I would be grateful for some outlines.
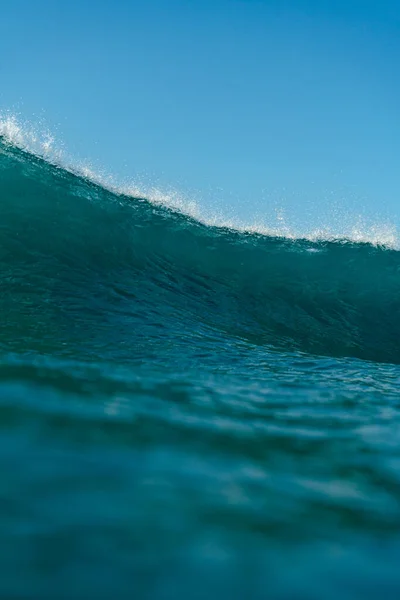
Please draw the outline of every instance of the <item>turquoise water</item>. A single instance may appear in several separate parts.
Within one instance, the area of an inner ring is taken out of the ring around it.
[[[400,402],[400,252],[367,243],[286,239],[207,226],[165,207],[114,192],[7,144],[0,140],[0,420],[1,434],[0,533],[0,597],[10,599],[127,599],[212,598],[299,600],[327,598],[398,598],[400,593]]]

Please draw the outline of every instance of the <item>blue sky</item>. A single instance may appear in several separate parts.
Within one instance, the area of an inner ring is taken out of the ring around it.
[[[139,177],[162,187],[172,186],[200,198],[200,202],[245,220],[262,219],[278,206],[284,208],[289,222],[328,224],[334,205],[355,215],[361,212],[399,223],[400,143],[400,7],[398,1],[296,1],[176,0],[139,2],[135,0],[87,0],[66,2],[14,0],[1,8],[0,108],[17,112],[29,120],[44,119],[72,154],[88,158],[120,177]]]

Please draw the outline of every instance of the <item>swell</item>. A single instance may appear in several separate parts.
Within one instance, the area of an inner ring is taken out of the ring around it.
[[[294,240],[208,226],[180,213],[140,198],[124,196],[0,141],[0,198],[1,203],[0,244],[1,309],[0,346],[4,351],[37,352],[87,359],[171,363],[191,353],[206,359],[212,353],[232,359],[241,343],[330,356],[350,356],[369,360],[400,363],[400,336],[399,253],[392,249],[344,240],[312,242],[304,239]]]

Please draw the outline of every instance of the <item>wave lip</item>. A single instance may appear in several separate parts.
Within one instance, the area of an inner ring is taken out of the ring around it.
[[[306,231],[299,231],[288,225],[281,210],[277,211],[275,224],[267,224],[260,222],[243,223],[231,218],[227,218],[219,212],[204,211],[194,199],[186,197],[176,190],[163,191],[151,185],[129,181],[125,182],[117,181],[113,176],[93,167],[90,163],[75,160],[67,154],[64,148],[56,143],[56,137],[44,126],[35,127],[18,119],[12,113],[0,114],[0,141],[7,145],[24,151],[62,169],[116,194],[134,198],[145,198],[156,206],[160,205],[189,216],[206,225],[226,228],[247,233],[255,233],[271,237],[284,237],[290,239],[306,239],[310,241],[348,241],[366,243],[399,250],[399,241],[396,228],[393,223],[383,222],[369,224],[360,214],[354,217],[342,215],[340,222],[333,228],[322,225]]]
[[[259,346],[331,356],[345,356],[396,363],[400,363],[399,251],[381,244],[345,239],[321,239],[321,232],[316,232],[313,239],[267,235],[249,228],[240,231],[208,224],[163,204],[161,197],[156,201],[130,195],[112,184],[103,184],[89,173],[67,167],[51,153],[51,140],[39,143],[36,155],[29,151],[34,141],[14,122],[0,121],[0,196],[2,200],[1,248],[0,253],[1,283],[0,310],[8,317],[1,325],[1,347],[5,349],[70,354],[77,352],[89,356],[111,356],[116,360],[130,360],[164,355],[164,361],[174,351],[207,352],[208,343],[219,344],[222,352],[239,341]]]

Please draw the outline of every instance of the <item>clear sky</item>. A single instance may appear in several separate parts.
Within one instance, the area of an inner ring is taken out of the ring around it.
[[[400,0],[297,0],[210,0],[88,0],[61,2],[54,0],[12,0],[1,7],[0,66],[0,108],[18,112],[28,120],[44,119],[72,154],[88,158],[120,177],[141,177],[162,187],[171,186],[196,195],[205,206],[213,205],[244,220],[263,219],[276,205],[285,208],[288,221],[303,223],[329,220],[334,205],[355,215],[360,211],[400,223]]]

